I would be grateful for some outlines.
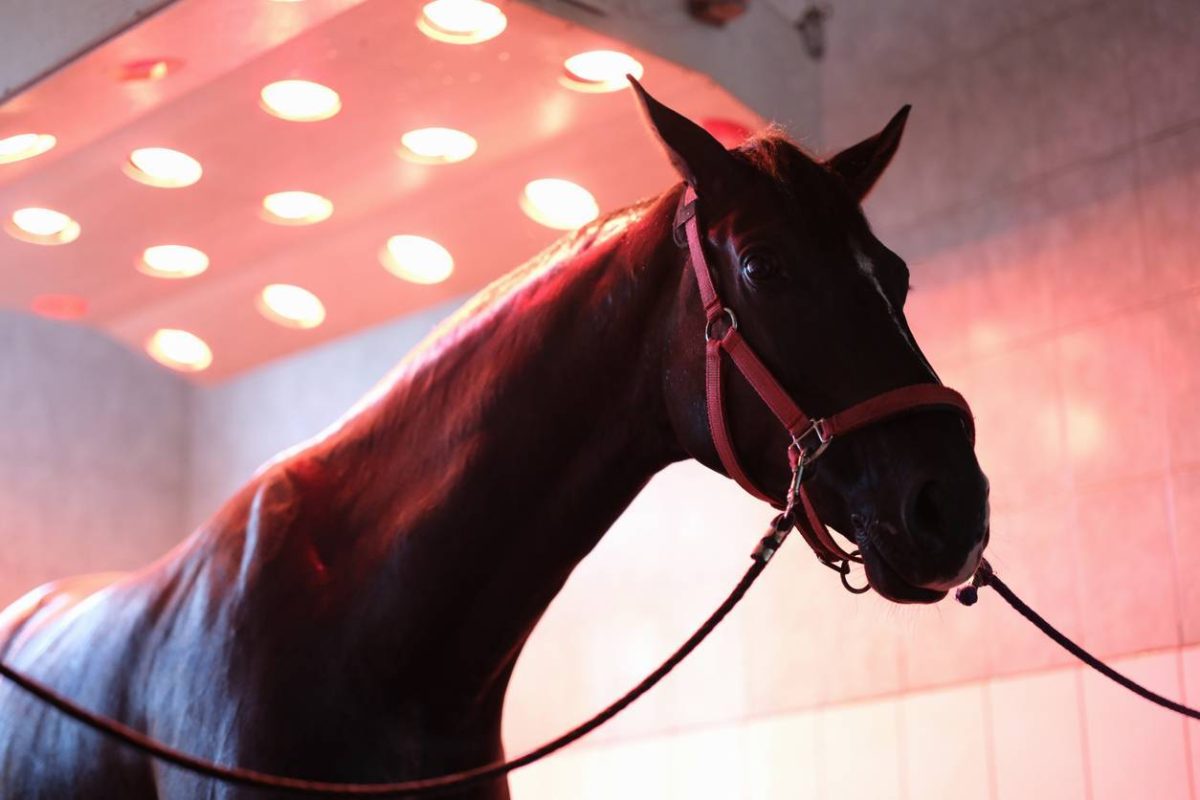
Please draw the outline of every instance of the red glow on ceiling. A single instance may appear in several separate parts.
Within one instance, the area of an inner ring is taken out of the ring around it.
[[[182,59],[174,58],[145,58],[121,63],[118,73],[119,81],[153,81],[160,80],[177,71],[182,67],[183,63]]]
[[[35,297],[30,304],[30,309],[40,316],[52,319],[70,321],[80,319],[86,315],[88,308],[88,303],[86,299],[75,295],[63,294],[43,294]]]

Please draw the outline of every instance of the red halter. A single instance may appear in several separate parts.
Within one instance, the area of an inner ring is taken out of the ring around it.
[[[723,304],[717,292],[704,253],[696,210],[696,194],[689,184],[683,194],[675,220],[676,241],[682,245],[677,234],[683,228],[706,317],[706,393],[709,428],[720,460],[727,474],[751,494],[780,508],[784,507],[755,485],[740,465],[728,429],[723,397],[722,350],[791,436],[788,456],[795,478],[793,489],[797,503],[803,509],[805,518],[792,520],[818,557],[827,564],[862,560],[858,552],[847,553],[835,540],[818,515],[803,484],[803,468],[817,459],[836,437],[889,418],[921,410],[949,410],[962,415],[970,438],[974,442],[974,419],[963,396],[939,384],[916,384],[884,392],[828,417],[814,420],[801,410],[741,336],[733,310]]]

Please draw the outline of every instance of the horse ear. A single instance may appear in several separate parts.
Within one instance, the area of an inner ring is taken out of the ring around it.
[[[718,141],[700,126],[653,98],[631,74],[627,77],[635,91],[648,121],[663,145],[673,165],[683,178],[701,195],[706,191],[719,191],[726,188],[735,171],[736,161]]]
[[[899,145],[911,106],[906,104],[893,117],[881,132],[835,155],[826,162],[828,167],[843,179],[853,196],[860,201],[866,196],[889,164]]]

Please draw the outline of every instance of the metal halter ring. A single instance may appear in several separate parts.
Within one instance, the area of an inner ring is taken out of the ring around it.
[[[714,323],[719,322],[723,315],[727,321],[727,326],[724,333],[718,339],[724,339],[730,331],[734,331],[738,329],[737,319],[732,310],[726,306],[721,309],[721,315],[710,318],[705,327],[705,338],[706,342],[714,340],[713,331]]]
[[[860,587],[856,587],[851,584],[848,577],[850,572],[850,561],[844,560],[835,562],[818,557],[820,562],[839,574],[842,584],[845,589],[853,594],[863,594],[870,590],[871,586],[869,582]],[[850,554],[852,559],[861,554],[856,550]]]
[[[823,419],[813,420],[808,428],[797,436],[793,437],[792,443],[800,455],[800,463],[804,465],[811,464],[822,454],[833,439],[825,429],[825,423]],[[815,445],[810,441],[813,437],[816,441]]]

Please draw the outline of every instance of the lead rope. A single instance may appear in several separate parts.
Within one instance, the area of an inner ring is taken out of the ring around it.
[[[995,590],[1008,604],[1050,638],[1081,661],[1128,690],[1159,706],[1194,719],[1200,719],[1200,711],[1171,700],[1148,689],[1113,669],[1067,637],[1026,604],[997,576],[987,560],[982,559],[969,586],[960,587],[954,596],[960,604],[970,607],[978,601],[978,589],[989,586]]]
[[[764,570],[793,527],[793,503],[790,495],[786,510],[776,516],[751,554],[752,564],[730,594],[698,629],[662,664],[624,695],[588,720],[549,742],[511,761],[495,763],[441,776],[400,782],[368,784],[313,781],[274,775],[240,767],[225,767],[170,747],[120,722],[91,712],[46,686],[0,663],[0,674],[28,693],[80,723],[150,757],[192,773],[246,788],[279,790],[309,796],[402,797],[428,797],[481,784],[538,761],[581,738],[610,720],[657,684],[693,651],[720,623],[738,603]],[[804,467],[795,468],[794,484],[798,486]]]

